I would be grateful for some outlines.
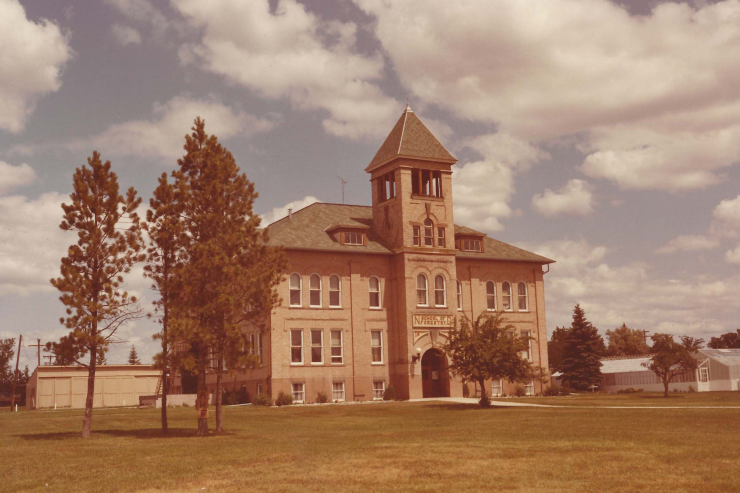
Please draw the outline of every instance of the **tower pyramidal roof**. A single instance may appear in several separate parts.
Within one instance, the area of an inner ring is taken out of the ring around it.
[[[457,161],[407,105],[405,110],[379,149],[371,162],[364,171],[368,172],[398,157],[402,157],[454,164]]]

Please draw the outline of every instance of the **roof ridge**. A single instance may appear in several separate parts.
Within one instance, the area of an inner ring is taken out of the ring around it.
[[[407,107],[405,111],[404,112],[404,120],[401,131],[401,135],[399,140],[399,144],[397,152],[398,155],[402,154],[401,153],[401,148],[402,148],[405,129],[408,117],[408,112],[409,108],[407,102]]]

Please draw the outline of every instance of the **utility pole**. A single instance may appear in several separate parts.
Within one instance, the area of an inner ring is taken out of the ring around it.
[[[641,331],[643,332],[644,340],[644,341],[647,346],[647,333],[651,331],[645,330]]]
[[[37,362],[37,366],[41,366],[41,349],[39,349],[43,346],[40,343],[40,338],[37,338],[37,344],[35,345],[29,345],[29,347],[37,347],[37,357],[38,361]]]
[[[14,380],[12,389],[11,404],[11,411],[12,413],[15,403],[15,397],[18,375],[19,371],[18,371],[20,351],[21,347],[22,339],[22,335],[19,335],[18,351],[17,354],[15,371],[14,376]]]
[[[341,182],[342,194],[342,204],[345,204],[345,201],[344,186],[349,182],[345,180],[340,176],[338,176],[338,180],[339,178]]]

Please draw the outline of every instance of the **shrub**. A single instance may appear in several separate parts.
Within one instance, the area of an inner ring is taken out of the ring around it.
[[[329,401],[329,399],[326,393],[322,392],[317,392],[317,397],[315,402],[321,404],[330,402]]]
[[[513,394],[517,397],[521,397],[526,396],[526,391],[523,385],[521,384],[517,384],[514,389],[514,390]]]
[[[384,392],[383,396],[383,400],[387,401],[396,400],[396,393],[395,389],[393,385],[389,385]]]
[[[239,397],[237,392],[235,391],[229,391],[231,392],[226,392],[224,395],[224,403],[227,405],[235,405],[239,403]]]
[[[286,394],[285,392],[281,391],[280,391],[275,401],[275,405],[279,407],[284,406],[290,405],[293,403],[293,399],[291,394]]]
[[[272,406],[272,402],[269,396],[268,396],[264,394],[259,394],[254,397],[254,398],[252,402],[253,405],[258,406],[265,406],[267,407]]]
[[[468,398],[470,393],[469,387],[468,387],[467,383],[464,383],[463,386],[463,396],[464,398]]]
[[[572,388],[566,385],[562,385],[560,389],[561,395],[567,396],[575,392],[576,391]]]
[[[622,394],[628,394],[644,392],[642,388],[636,388],[638,389],[632,388],[628,388],[624,389],[621,389],[617,391],[617,393]]]
[[[550,386],[545,388],[543,392],[543,395],[548,396],[559,396],[562,390],[560,386],[556,383],[552,383]]]
[[[689,394],[690,393],[696,392],[696,390],[693,385],[689,385],[688,390]]]

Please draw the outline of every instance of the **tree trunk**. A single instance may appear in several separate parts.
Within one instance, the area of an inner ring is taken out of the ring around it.
[[[165,298],[164,309],[162,346],[163,350],[163,356],[162,361],[163,365],[162,374],[162,397],[161,420],[161,425],[163,434],[168,434],[167,407],[168,383],[169,376],[168,371],[169,366],[168,357],[168,342],[167,338],[168,312],[167,301]]]
[[[197,391],[197,395],[200,396],[202,391],[207,393],[206,378],[206,358],[205,351],[201,346],[199,353],[199,366]],[[208,419],[204,418],[198,417],[198,427],[197,436],[208,436]]]
[[[83,420],[82,438],[89,438],[91,435],[92,415],[94,399],[94,393],[95,377],[97,361],[97,352],[98,348],[96,344],[90,352],[91,358],[88,370],[88,384],[84,415]]]
[[[216,428],[215,432],[219,434],[223,432],[223,426],[222,389],[223,352],[220,351],[218,362],[216,386],[215,406],[216,418]]]
[[[664,397],[667,398],[669,394],[669,380],[668,378],[664,378]]]
[[[490,405],[490,401],[487,396],[484,383],[485,383],[485,379],[480,379],[479,382],[480,387],[481,391],[481,397],[479,403],[480,405],[484,407],[488,407]]]

